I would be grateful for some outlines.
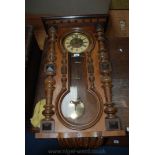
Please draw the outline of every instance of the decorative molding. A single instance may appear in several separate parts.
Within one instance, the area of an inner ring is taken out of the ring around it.
[[[78,138],[58,138],[59,145],[63,148],[86,148],[84,149],[89,148],[95,148],[101,146],[103,143],[103,137],[80,137]]]
[[[52,25],[67,24],[76,24],[80,23],[81,25],[81,23],[85,24],[88,23],[86,24],[90,23],[93,24],[97,23],[101,23],[104,22],[102,23],[106,22],[106,19],[104,18],[97,18],[99,19],[95,18],[88,18],[86,19],[69,19],[55,20],[48,21],[45,23],[49,26]]]
[[[52,17],[48,16],[42,17],[42,20],[45,27],[47,33],[48,28],[54,25],[54,26],[59,27],[67,27],[65,26],[69,27],[72,26],[70,27],[85,26],[87,24],[88,26],[92,25],[90,26],[95,26],[97,23],[105,26],[105,28],[108,21],[108,15],[106,14],[98,14],[96,15],[85,15],[81,16],[83,15],[77,16],[58,16]]]
[[[88,63],[87,68],[88,72],[89,76],[88,74],[90,83],[90,89],[94,89],[95,88],[94,83],[95,79],[94,74],[94,70],[93,61],[91,57],[91,52],[87,52],[87,65]]]
[[[62,59],[61,63],[62,63],[61,69],[62,79],[61,77],[62,86],[62,90],[60,90],[64,92],[67,88],[66,89],[67,75],[67,60],[66,56],[67,58],[67,53],[63,51],[62,54]]]

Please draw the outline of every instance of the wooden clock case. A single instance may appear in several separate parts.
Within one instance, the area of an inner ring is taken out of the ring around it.
[[[76,16],[54,17],[43,17],[42,19],[48,36],[45,41],[44,50],[40,69],[40,73],[35,102],[40,100],[46,98],[45,110],[43,112],[45,119],[41,121],[41,125],[39,131],[35,133],[35,138],[57,138],[60,144],[64,147],[83,147],[87,148],[96,147],[102,145],[104,141],[104,137],[115,136],[125,136],[125,131],[121,129],[119,118],[115,115],[117,111],[112,102],[112,94],[111,90],[112,86],[111,73],[112,70],[108,50],[106,46],[105,31],[107,25],[108,17],[107,15],[89,15],[87,16]],[[81,93],[88,92],[89,93],[85,102],[85,106],[86,114],[81,121],[70,121],[64,117],[61,109],[61,105],[65,96],[67,96],[70,92],[71,83],[75,83],[71,79],[72,76],[77,74],[77,71],[82,77],[77,85],[80,89]],[[75,58],[71,58],[73,54],[66,51],[63,46],[63,39],[67,34],[73,32],[82,32],[86,34],[90,40],[90,45],[88,50],[80,54],[81,58],[79,58],[81,65],[79,68],[71,61]],[[90,94],[95,97],[89,97]]]

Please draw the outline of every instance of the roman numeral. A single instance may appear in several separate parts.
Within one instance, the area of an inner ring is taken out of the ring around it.
[[[71,37],[74,38],[78,38],[78,34],[75,34]]]

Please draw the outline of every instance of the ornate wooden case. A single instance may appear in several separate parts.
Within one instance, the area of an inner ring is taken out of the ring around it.
[[[104,34],[107,21],[107,15],[90,15],[88,16],[78,16],[56,17],[44,17],[43,22],[48,36],[45,42],[44,53],[42,60],[40,76],[40,81],[38,85],[37,102],[44,97],[46,100],[45,109],[42,114],[46,117],[41,122],[39,132],[35,134],[36,138],[57,138],[62,146],[67,147],[96,147],[102,145],[105,136],[121,136],[126,133],[122,130],[121,130],[119,118],[115,115],[116,109],[112,101],[112,94],[111,89],[112,85],[111,74],[112,69],[111,66],[108,51],[106,45],[106,40]]]

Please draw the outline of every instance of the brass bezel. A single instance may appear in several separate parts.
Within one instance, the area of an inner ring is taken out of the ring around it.
[[[93,36],[90,32],[87,32],[80,28],[73,28],[72,30],[64,34],[60,39],[60,45],[63,52],[66,51],[64,52],[74,53],[69,51],[64,47],[64,42],[65,38],[71,34],[76,33],[80,33],[86,36],[87,36],[88,40],[89,40],[89,44],[88,48],[83,51],[83,52],[77,54],[81,54],[85,52],[91,52],[93,49],[95,45],[95,40]]]

